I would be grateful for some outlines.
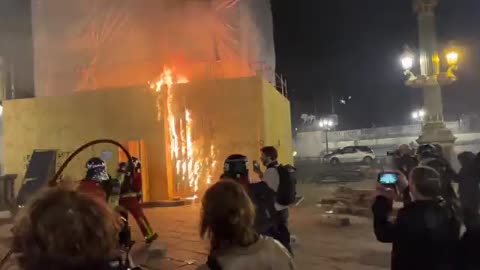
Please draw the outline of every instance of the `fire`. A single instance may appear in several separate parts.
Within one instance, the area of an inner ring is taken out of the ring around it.
[[[210,147],[210,152],[209,159],[207,159],[207,163],[211,164],[210,165],[209,169],[208,167],[207,178],[207,183],[209,186],[212,182],[213,175],[212,177],[212,175],[215,170],[216,166],[216,150],[214,145],[212,144]]]
[[[163,86],[165,85],[167,86],[167,90],[170,90],[173,85],[176,84],[184,84],[189,82],[187,78],[181,75],[179,75],[173,76],[173,70],[169,68],[165,67],[163,72],[157,80],[157,81],[152,84],[150,84],[151,88],[155,90],[156,92],[160,92],[161,91]]]
[[[173,112],[172,106],[173,97],[172,86],[175,84],[179,84],[188,83],[188,79],[186,77],[179,75],[174,75],[172,69],[165,67],[163,72],[157,80],[157,81],[149,86],[157,92],[160,93],[165,85],[167,92],[166,110],[167,110],[165,118],[168,122],[170,139],[170,146],[171,156],[175,161],[179,156],[179,141],[177,133],[176,122],[175,116]],[[158,119],[159,121],[162,117],[162,101],[159,94],[157,101]]]
[[[193,120],[191,112],[188,108],[184,108],[179,112],[175,110],[174,97],[174,85],[183,84],[189,82],[187,78],[181,75],[175,74],[173,70],[169,68],[164,68],[163,72],[154,83],[150,83],[150,87],[157,92],[168,91],[163,95],[167,98],[161,99],[162,95],[158,95],[157,100],[158,120],[166,119],[168,128],[168,143],[170,150],[170,157],[175,167],[175,176],[176,182],[180,179],[182,182],[187,183],[193,192],[192,198],[198,198],[197,194],[199,190],[199,180],[204,176],[206,184],[211,184],[216,164],[216,149],[212,143],[208,151],[202,150],[205,146],[200,143],[197,148],[193,141]]]

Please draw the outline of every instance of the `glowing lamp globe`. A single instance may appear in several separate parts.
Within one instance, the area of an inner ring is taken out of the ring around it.
[[[413,66],[414,62],[414,58],[413,56],[409,54],[405,54],[401,59],[402,68],[405,70],[410,70]]]
[[[424,117],[426,113],[425,114],[425,110],[421,109],[423,110],[419,110],[418,112],[418,116],[421,118],[423,118]]]
[[[458,52],[454,51],[451,51],[446,54],[446,58],[448,65],[452,66],[457,65],[459,56]]]

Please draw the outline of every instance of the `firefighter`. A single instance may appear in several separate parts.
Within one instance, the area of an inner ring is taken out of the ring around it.
[[[132,190],[135,190],[133,191],[138,192],[139,196],[138,197],[139,201],[142,201],[142,179],[141,168],[141,164],[138,158],[134,157],[132,157],[132,161],[134,166],[134,173],[132,185]]]
[[[87,161],[86,166],[87,171],[84,179],[80,183],[77,189],[77,191],[86,195],[92,198],[105,201],[120,214],[121,225],[121,229],[119,233],[119,243],[121,248],[130,249],[132,245],[130,228],[127,219],[119,207],[119,202],[121,189],[119,181],[116,179],[111,178],[107,171],[106,163],[101,158],[93,157]]]
[[[134,166],[134,171],[133,169],[134,174],[132,180],[131,190],[137,193],[139,201],[143,200],[142,199],[142,183],[141,164],[137,157],[132,157],[132,162]],[[119,171],[121,171],[127,174],[130,174],[130,170],[128,170],[128,166],[127,162],[121,162],[119,165]]]
[[[133,191],[131,178],[126,163],[121,163],[118,172],[116,179],[110,177],[107,171],[106,163],[101,159],[97,157],[93,157],[87,161],[86,166],[87,172],[85,178],[81,182],[77,190],[80,192],[85,193],[101,200],[107,201],[114,208],[119,211],[122,217],[126,220],[128,216],[127,211],[130,212],[135,219],[143,234],[147,243],[150,243],[158,237],[152,230],[140,206],[138,198],[141,196],[141,193]]]
[[[121,185],[121,191],[119,205],[127,211],[133,216],[137,223],[145,239],[146,243],[150,243],[156,239],[157,239],[158,235],[154,233],[140,205],[140,200],[142,196],[141,189],[141,178],[140,163],[137,158],[132,158],[133,163],[134,167],[134,176],[130,175],[130,171],[128,167],[128,164],[123,162],[119,164],[118,172],[125,177],[119,178]],[[140,182],[140,185],[137,183]]]
[[[81,181],[79,187],[78,185],[77,191],[84,193],[103,201],[107,200],[107,192],[105,189],[104,185],[110,178],[107,171],[106,163],[101,159],[97,157],[93,157],[87,161],[86,166],[87,171],[85,178]]]

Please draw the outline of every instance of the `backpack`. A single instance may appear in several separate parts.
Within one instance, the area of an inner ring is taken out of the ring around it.
[[[276,200],[278,204],[286,206],[290,205],[294,203],[296,198],[296,168],[290,165],[279,165],[277,168],[279,175],[279,184],[276,196]]]
[[[250,183],[248,189],[248,193],[250,198],[254,204],[256,209],[255,213],[256,213],[254,225],[256,231],[260,234],[265,234],[274,226],[278,223],[277,218],[275,214],[277,212],[274,205],[275,199],[275,193],[264,181],[256,183]]]

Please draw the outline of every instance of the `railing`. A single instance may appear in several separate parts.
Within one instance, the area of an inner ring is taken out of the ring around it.
[[[417,125],[408,125],[398,126],[384,127],[364,129],[348,130],[338,131],[330,131],[328,135],[330,141],[348,141],[363,140],[383,138],[387,138],[403,136],[418,136],[421,132],[421,127],[418,123]],[[446,126],[455,133],[469,132],[468,125],[462,125],[457,121],[452,122],[446,122]],[[299,134],[300,136],[304,136],[308,134],[308,133],[317,132],[321,133],[321,136],[324,136],[322,131],[317,128],[312,126],[311,128],[306,130],[304,128]]]
[[[263,62],[252,62],[251,64],[250,62],[250,67],[256,76],[258,76],[269,82],[273,85],[274,85],[277,90],[284,96],[288,98],[288,87],[286,78],[283,77],[283,75],[276,73],[274,69],[270,66],[266,64]]]

